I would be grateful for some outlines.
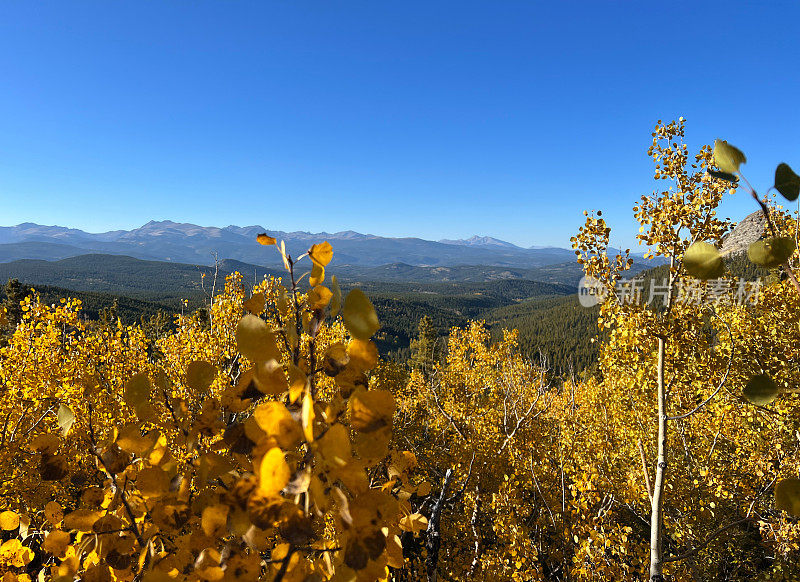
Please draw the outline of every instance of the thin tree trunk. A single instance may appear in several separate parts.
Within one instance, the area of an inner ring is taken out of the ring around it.
[[[666,338],[658,337],[658,368],[657,372],[658,394],[658,447],[657,462],[651,508],[650,569],[650,582],[663,582],[663,537],[662,532],[663,518],[662,511],[665,476],[667,465],[667,425],[666,402],[664,374]]]
[[[428,582],[437,582],[437,574],[438,560],[441,542],[440,522],[442,510],[447,497],[447,493],[453,474],[452,468],[448,468],[445,474],[440,494],[434,505],[428,522],[426,542],[427,555],[426,560],[426,572]]]

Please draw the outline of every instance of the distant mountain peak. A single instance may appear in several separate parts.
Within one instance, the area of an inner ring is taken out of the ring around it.
[[[467,239],[442,239],[437,242],[445,244],[465,246],[499,247],[504,248],[519,249],[520,247],[508,242],[488,236],[473,235],[473,236]]]
[[[347,265],[373,266],[401,262],[416,266],[449,267],[459,265],[485,265],[522,268],[531,268],[574,260],[574,254],[566,249],[528,250],[493,237],[476,235],[464,240],[436,242],[415,237],[385,237],[348,230],[333,232],[286,232],[255,225],[242,227],[231,225],[224,227],[205,226],[169,220],[151,220],[138,228],[97,233],[88,233],[80,230],[30,224],[0,228],[0,263],[20,258],[49,259],[92,253],[126,255],[142,259],[208,265],[219,259],[230,259],[259,265],[281,265],[279,254],[266,250],[255,242],[257,234],[264,232],[286,243],[288,252],[293,256],[302,256],[312,244],[328,240],[334,248],[334,266]]]

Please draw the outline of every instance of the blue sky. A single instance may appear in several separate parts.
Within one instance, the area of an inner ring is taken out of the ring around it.
[[[630,211],[638,196],[655,188],[646,151],[655,121],[685,116],[691,147],[723,136],[748,154],[747,174],[753,184],[771,185],[774,166],[782,160],[800,167],[800,44],[786,23],[799,21],[799,2],[747,2],[385,1],[69,1],[33,2],[5,1],[0,7],[0,226],[28,221],[100,231],[135,227],[155,218],[218,226],[256,224],[279,230],[354,230],[390,236],[417,236],[432,239],[490,235],[522,245],[567,245],[586,208],[601,208],[615,230],[612,242],[629,246],[636,231]],[[721,213],[738,220],[754,208],[741,194],[726,201]]]

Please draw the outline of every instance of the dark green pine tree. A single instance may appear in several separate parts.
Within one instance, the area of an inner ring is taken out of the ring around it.
[[[4,291],[6,298],[2,305],[5,307],[10,326],[14,328],[18,325],[22,318],[22,309],[20,304],[29,293],[22,285],[18,279],[12,278],[6,283]]]
[[[0,303],[0,308],[5,308],[7,324],[4,329],[0,323],[0,345],[3,345],[7,339],[13,332],[21,321],[23,313],[20,303],[27,296],[28,292],[22,285],[18,279],[13,278],[8,280],[3,290],[6,299]]]
[[[411,357],[409,361],[412,369],[418,370],[427,376],[433,372],[436,364],[440,362],[443,354],[443,344],[429,316],[425,315],[419,320],[417,338],[410,341],[410,347]]]

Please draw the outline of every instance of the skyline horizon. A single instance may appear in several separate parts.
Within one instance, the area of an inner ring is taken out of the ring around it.
[[[419,234],[410,233],[400,234],[381,234],[377,231],[369,232],[362,232],[353,228],[345,228],[340,230],[326,229],[316,231],[296,229],[292,230],[281,228],[270,228],[260,224],[229,224],[222,226],[214,224],[200,224],[195,222],[174,220],[169,218],[151,219],[137,226],[104,230],[89,230],[80,226],[60,224],[45,224],[30,220],[8,225],[0,224],[0,229],[14,228],[26,225],[79,231],[87,234],[96,236],[118,232],[132,232],[154,224],[168,223],[178,225],[192,226],[204,229],[215,229],[222,230],[234,228],[239,229],[248,229],[257,227],[267,233],[276,233],[314,235],[339,235],[351,233],[370,238],[401,239],[414,239],[445,244],[452,244],[468,246],[470,241],[477,239],[491,239],[499,243],[511,245],[515,248],[525,250],[554,249],[565,249],[572,250],[572,246],[568,238],[563,244],[544,244],[536,243],[529,245],[523,245],[501,235],[484,233],[474,233],[456,238],[427,238]],[[614,242],[613,230],[609,248],[620,250],[629,248],[632,254],[640,254],[647,251],[638,252],[634,249],[647,249],[635,239],[632,244],[618,244]],[[760,210],[752,210],[734,221],[734,225]],[[484,246],[494,246],[488,243]]]
[[[693,6],[688,19],[685,6],[590,2],[560,3],[443,3],[367,4],[354,0],[335,5],[314,0],[307,3],[164,3],[149,5],[124,0],[112,5],[65,4],[50,0],[34,4],[11,0],[0,24],[0,51],[7,55],[0,81],[0,194],[6,223],[70,224],[90,232],[129,229],[154,217],[175,218],[197,224],[236,224],[244,216],[259,216],[277,230],[379,232],[388,237],[416,236],[427,240],[458,239],[482,232],[524,248],[536,245],[565,246],[583,222],[582,210],[602,209],[615,246],[636,247],[637,224],[630,211],[642,195],[667,184],[653,182],[653,164],[647,153],[655,123],[686,117],[686,142],[691,153],[721,137],[748,154],[747,179],[764,191],[772,183],[775,165],[800,159],[800,149],[792,130],[800,121],[793,99],[800,82],[792,74],[794,49],[788,36],[773,33],[800,11],[798,4],[780,0],[765,7],[714,2]],[[763,40],[736,48],[736,77],[723,65],[709,67],[708,56],[731,44],[731,38]],[[721,216],[745,216],[751,207],[747,196],[726,197]],[[656,42],[663,30],[669,30],[669,43]],[[708,26],[725,13],[725,27]]]
[[[0,224],[0,228],[14,228],[26,225],[72,230],[76,230],[91,235],[101,235],[119,232],[131,232],[153,224],[160,224],[165,223],[194,226],[205,229],[216,229],[223,230],[231,228],[245,229],[258,227],[268,233],[282,232],[288,234],[323,235],[338,235],[352,233],[367,237],[401,239],[415,239],[446,244],[450,243],[467,242],[474,239],[492,239],[524,250],[554,248],[570,248],[565,246],[549,245],[537,245],[523,246],[490,234],[480,234],[476,233],[456,239],[430,239],[422,236],[410,234],[402,236],[393,236],[371,232],[361,232],[353,229],[335,230],[324,230],[315,232],[307,230],[295,230],[271,229],[260,224],[230,224],[223,226],[165,219],[152,219],[145,223],[131,228],[119,228],[99,231],[91,230],[77,226],[69,226],[62,224],[45,224],[29,220],[21,223],[6,225]]]

